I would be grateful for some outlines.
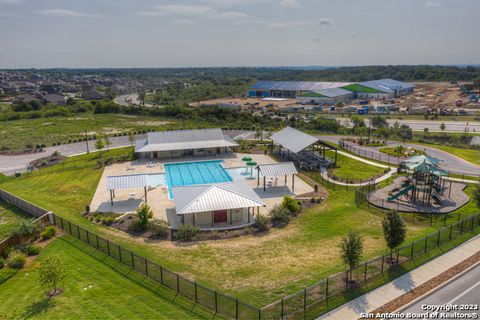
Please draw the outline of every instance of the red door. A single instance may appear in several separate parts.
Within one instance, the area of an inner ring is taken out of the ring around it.
[[[227,222],[227,210],[221,210],[217,211],[214,211],[214,223],[221,222]]]

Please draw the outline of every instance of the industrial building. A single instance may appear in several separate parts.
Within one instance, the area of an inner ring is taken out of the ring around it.
[[[279,98],[297,98],[299,103],[308,104],[333,104],[340,101],[344,101],[355,98],[366,99],[385,99],[399,97],[404,95],[413,93],[415,86],[411,84],[391,79],[381,79],[357,83],[339,82],[302,82],[280,81],[260,81],[252,85],[247,93],[248,97],[266,98],[270,97]]]

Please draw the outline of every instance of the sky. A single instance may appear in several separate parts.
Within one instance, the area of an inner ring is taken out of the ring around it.
[[[99,67],[197,67],[220,66],[301,66],[322,65],[327,66],[405,64],[480,64],[480,42],[478,37],[480,0],[174,0],[0,0],[0,68]]]

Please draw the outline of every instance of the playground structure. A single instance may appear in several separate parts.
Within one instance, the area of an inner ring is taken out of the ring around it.
[[[446,180],[448,173],[440,168],[440,160],[423,155],[410,157],[410,158],[402,162],[400,168],[407,175],[396,178],[390,185],[372,192],[368,194],[367,199],[369,203],[381,208],[406,212],[431,213],[445,213],[453,211],[462,206],[469,201],[469,197],[462,191],[467,185]]]
[[[441,204],[442,199],[447,192],[447,188],[450,197],[450,185],[446,185],[446,180],[441,178],[449,174],[438,167],[440,160],[423,155],[419,155],[410,158],[403,162],[402,161],[401,167],[407,171],[407,178],[402,182],[400,190],[392,190],[392,193],[388,196],[387,201],[391,202],[403,196],[413,203],[421,201],[422,205],[435,203],[436,204]]]

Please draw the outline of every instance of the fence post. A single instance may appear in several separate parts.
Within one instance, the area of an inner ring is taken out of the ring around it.
[[[131,259],[132,263],[131,261],[132,267],[132,269],[135,269],[134,256],[132,251],[130,251],[131,255]]]
[[[148,261],[145,257],[145,273],[148,278]]]
[[[450,242],[452,238],[452,233],[453,225],[450,225],[449,240]]]
[[[195,300],[195,304],[197,303],[198,299],[197,286],[197,282],[194,282],[194,288]]]
[[[284,318],[284,300],[282,297],[281,302],[281,319],[283,320]]]
[[[329,284],[329,279],[327,276],[326,281],[326,291],[325,289],[326,293],[325,291],[326,298],[325,296],[326,302],[327,312],[329,309],[328,300]]]
[[[180,275],[176,274],[177,286],[177,294],[178,294],[180,290],[179,280],[179,276]],[[215,292],[215,301],[216,299],[216,290]]]
[[[71,223],[72,222],[68,221],[69,229],[69,234],[72,235],[71,227]]]
[[[440,232],[441,230],[438,231],[437,242],[437,248],[440,244]]]
[[[367,262],[365,262],[364,275],[364,281],[366,285],[367,268]]]
[[[86,230],[87,244],[90,244],[89,238],[89,234],[88,230]]]
[[[460,230],[460,235],[464,234],[463,233],[463,226],[464,220],[461,221]]]
[[[428,252],[427,251],[428,238],[428,234],[425,238],[426,240],[425,239],[425,244],[424,253]]]
[[[304,319],[308,318],[307,317],[307,290],[305,287],[304,292],[304,307],[303,305],[304,313]]]
[[[383,253],[382,257],[381,272],[383,276],[384,270],[384,259],[385,255]]]
[[[413,259],[414,253],[414,246],[415,242],[412,242],[411,257],[411,259]]]
[[[61,229],[64,230],[64,227],[63,220],[64,219],[60,218]]]
[[[399,248],[397,248],[397,252],[396,263],[397,267],[399,264]]]
[[[238,320],[239,318],[239,304],[238,299],[234,300],[236,301],[236,316],[235,320],[236,319]]]
[[[96,244],[98,250],[99,248],[99,242],[98,235],[96,235]]]
[[[122,262],[121,248],[122,247],[118,246],[119,257],[119,261]]]
[[[108,240],[106,240],[107,242],[107,250],[109,257],[111,255],[110,250],[110,244]]]
[[[218,304],[217,296],[217,292],[215,289],[214,294],[214,304],[215,314],[216,314],[218,309],[218,305],[217,302]]]

